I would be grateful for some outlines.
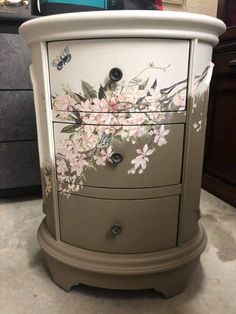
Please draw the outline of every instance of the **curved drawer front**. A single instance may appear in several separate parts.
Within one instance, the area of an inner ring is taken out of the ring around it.
[[[58,187],[59,191],[70,193],[78,193],[83,186],[115,188],[140,188],[161,186],[178,184],[181,180],[182,154],[183,148],[184,124],[133,126],[97,126],[54,123],[55,144]]]
[[[189,41],[185,40],[128,38],[130,39],[98,39],[49,42],[48,47],[49,68],[52,102],[52,106],[54,110],[81,112],[108,112],[173,111],[185,110],[186,94],[188,71]]]
[[[186,123],[186,111],[170,112],[115,112],[80,112],[52,111],[52,117],[54,122],[66,123],[75,124],[100,125],[114,126],[127,125],[125,126],[140,125],[166,124],[179,123]]]
[[[178,196],[145,200],[116,200],[90,198],[71,195],[69,198],[60,194],[59,197],[59,204],[61,231],[61,237],[62,241],[78,247],[101,252],[124,253],[135,253],[150,252],[175,247],[176,243],[178,215],[179,200]]]

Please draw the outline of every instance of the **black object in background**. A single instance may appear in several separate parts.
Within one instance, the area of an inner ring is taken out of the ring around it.
[[[50,2],[50,0],[40,0],[40,13],[37,14],[45,15],[58,14],[63,13],[76,12],[93,11],[97,11],[106,10],[106,4],[105,6],[106,1],[104,1],[104,7],[91,6],[91,2],[90,5],[80,4],[78,0],[78,4],[70,3],[67,1],[63,4],[63,0],[59,0],[60,2]],[[154,0],[107,0],[107,10],[158,10]],[[37,8],[35,5],[35,0],[34,1],[33,9],[35,15],[35,11]]]
[[[108,0],[108,10],[157,10],[157,9],[154,5],[153,1],[149,0]]]

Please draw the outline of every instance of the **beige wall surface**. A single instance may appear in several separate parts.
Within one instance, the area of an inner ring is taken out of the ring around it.
[[[217,10],[218,0],[204,0],[206,1],[198,0],[163,0],[165,8],[165,10],[178,11],[185,11],[195,13],[205,14],[213,16],[216,16],[217,12]]]

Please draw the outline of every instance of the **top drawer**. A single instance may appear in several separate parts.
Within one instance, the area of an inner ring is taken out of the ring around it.
[[[100,39],[48,42],[49,68],[52,102],[52,106],[54,110],[82,112],[134,112],[145,111],[149,112],[158,111],[176,111],[185,110],[189,51],[189,41],[165,39],[150,39],[131,38],[127,39]]]

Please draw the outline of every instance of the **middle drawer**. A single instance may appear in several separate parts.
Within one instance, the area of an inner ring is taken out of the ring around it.
[[[77,193],[84,186],[111,188],[139,188],[154,187],[178,184],[181,182],[181,175],[184,133],[184,124],[139,125],[134,126],[120,125],[82,125],[58,123],[54,123],[55,146],[58,190],[67,193]]]

